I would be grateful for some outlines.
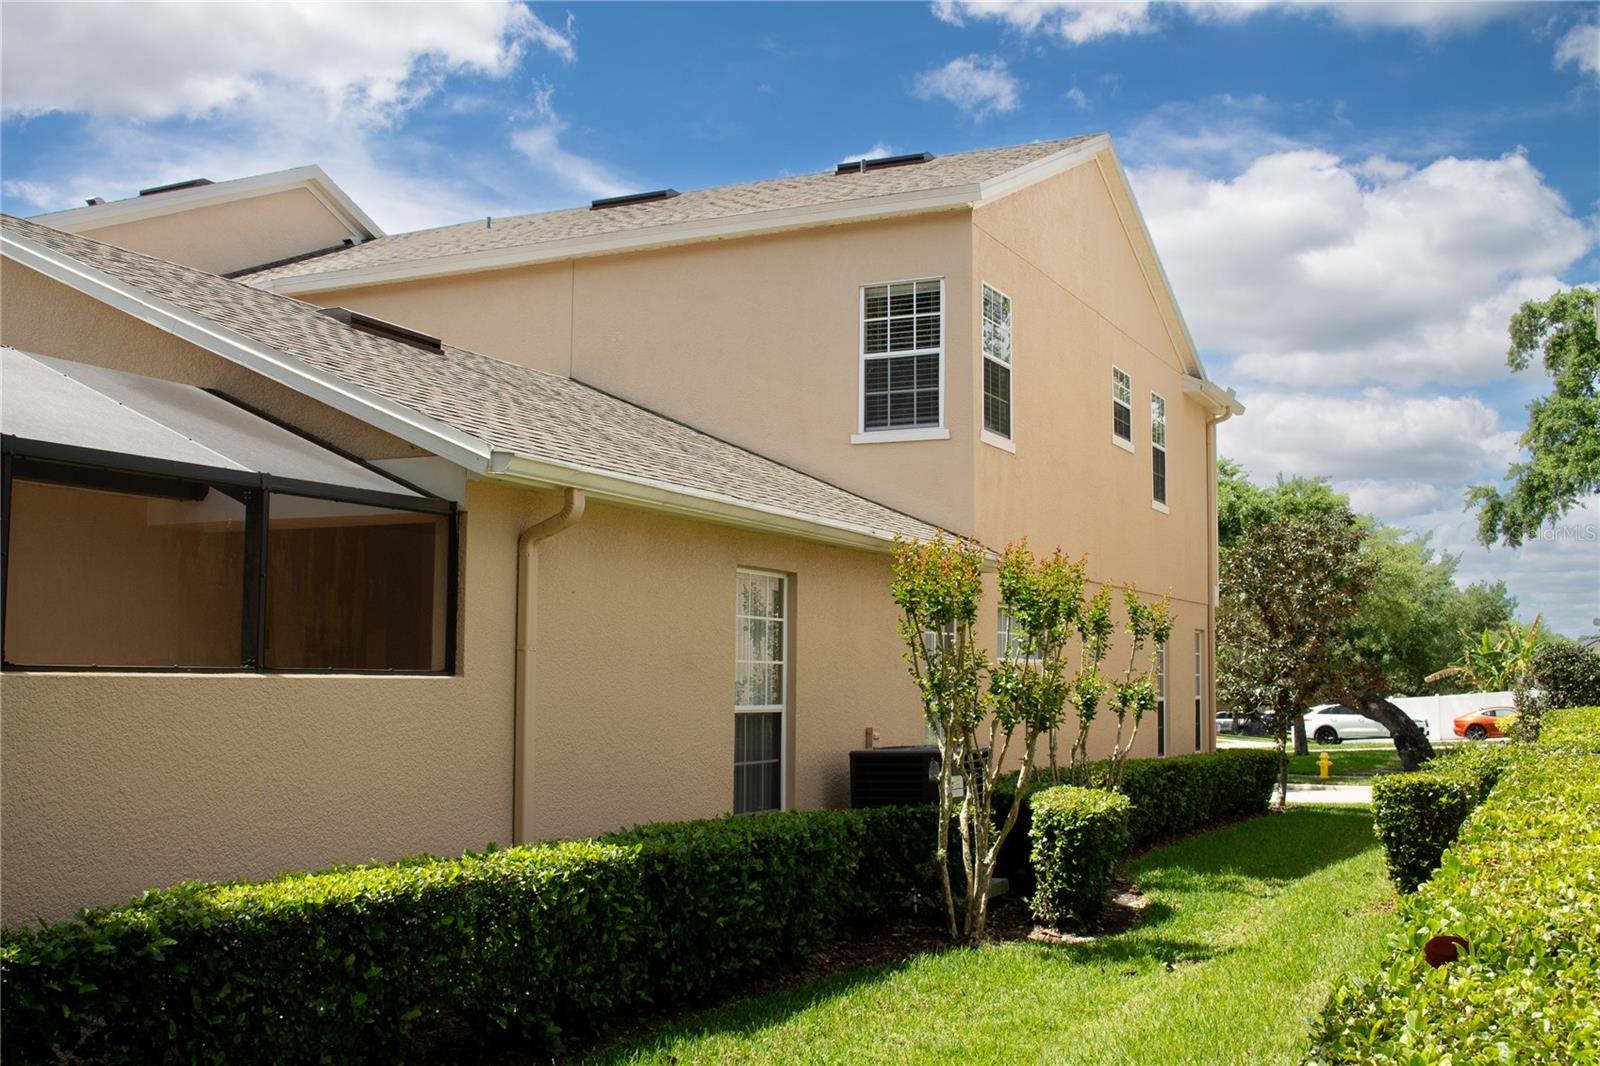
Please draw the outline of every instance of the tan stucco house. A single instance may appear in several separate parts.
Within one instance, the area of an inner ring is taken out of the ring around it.
[[[810,175],[678,194],[668,190],[565,210],[386,236],[316,167],[232,181],[187,183],[31,220],[5,218],[0,235],[0,434],[4,434],[4,669],[0,682],[0,917],[9,926],[189,877],[213,879],[603,831],[636,822],[848,803],[847,754],[875,730],[884,745],[924,740],[886,589],[891,540],[953,530],[996,548],[1016,539],[1090,555],[1090,577],[1172,597],[1177,626],[1165,656],[1163,712],[1139,741],[1145,755],[1209,749],[1215,545],[1215,424],[1242,408],[1203,371],[1109,140],[1105,135],[960,154],[870,161]],[[979,629],[997,645],[1005,624],[992,600]]]

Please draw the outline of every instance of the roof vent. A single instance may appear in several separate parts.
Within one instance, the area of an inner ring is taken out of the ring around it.
[[[598,210],[606,208],[670,199],[681,194],[676,190],[671,188],[593,200],[591,204],[591,210]]]
[[[838,175],[862,173],[895,167],[920,164],[930,161],[935,157],[930,153],[925,152],[856,160],[838,164],[836,171]]]
[[[105,204],[107,202],[104,197],[96,196],[86,199],[85,203],[88,206],[97,206]]]
[[[210,179],[200,178],[173,183],[139,190],[138,196],[142,197],[156,195],[164,193],[207,186],[215,183]]]
[[[318,309],[322,314],[367,334],[407,344],[424,350],[443,351],[443,345],[440,339],[415,330],[346,308],[337,306]]]

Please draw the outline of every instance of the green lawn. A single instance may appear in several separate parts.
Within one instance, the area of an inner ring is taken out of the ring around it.
[[[762,997],[737,1000],[600,1051],[592,1063],[1172,1063],[1292,1063],[1306,1047],[1307,1017],[1320,1007],[1336,974],[1371,967],[1380,958],[1392,900],[1367,808],[1303,808],[1239,824],[1150,852],[1133,865],[1135,881],[1151,900],[1143,920],[1130,931],[1078,946],[1013,943],[920,957],[887,969],[834,976]]]

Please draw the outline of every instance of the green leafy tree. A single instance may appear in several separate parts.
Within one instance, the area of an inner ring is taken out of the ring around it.
[[[1514,548],[1535,535],[1545,523],[1560,518],[1587,496],[1600,491],[1600,334],[1597,330],[1596,305],[1600,292],[1582,287],[1524,303],[1510,320],[1508,364],[1514,372],[1524,371],[1542,353],[1543,368],[1555,383],[1553,392],[1528,404],[1529,424],[1520,441],[1530,458],[1511,465],[1506,475],[1510,485],[1505,491],[1482,484],[1468,489],[1468,507],[1479,508],[1479,540],[1487,547],[1499,542]]]
[[[1111,686],[1110,707],[1118,722],[1112,752],[1109,785],[1113,791],[1120,791],[1126,763],[1135,741],[1144,715],[1157,707],[1158,685],[1156,670],[1158,650],[1164,648],[1171,634],[1170,600],[1165,598],[1154,604],[1146,604],[1133,586],[1124,589],[1124,604],[1128,619],[1126,629],[1129,639],[1128,663],[1121,675]],[[1150,650],[1141,669],[1139,656],[1148,643]],[[1124,729],[1129,732],[1124,743]]]
[[[990,662],[973,640],[972,628],[982,594],[983,549],[970,541],[941,539],[928,542],[898,542],[894,553],[891,592],[903,615],[900,626],[910,672],[921,692],[925,716],[941,744],[937,854],[950,934],[976,944],[985,934],[989,890],[1002,844],[1014,828],[1021,805],[1013,803],[998,828],[993,819],[993,785],[1017,741],[1022,747],[1016,792],[1023,794],[1034,772],[1039,740],[1060,727],[1069,686],[1065,676],[1067,643],[1078,625],[1086,567],[1057,553],[1036,558],[1025,543],[1008,547],[996,566],[1000,602],[1011,618],[1011,637],[997,662]],[[949,860],[949,834],[957,779],[962,803],[956,813],[965,890],[959,931]]]
[[[1485,629],[1475,634],[1470,631],[1464,632],[1460,655],[1454,663],[1429,676],[1429,681],[1450,677],[1458,679],[1472,691],[1481,692],[1511,691],[1524,686],[1530,674],[1536,648],[1544,639],[1539,618],[1526,628],[1510,620],[1493,629]]]
[[[1220,575],[1217,664],[1219,693],[1228,704],[1251,714],[1272,711],[1272,734],[1280,757],[1279,804],[1286,802],[1288,759],[1286,743],[1291,722],[1301,718],[1314,699],[1345,687],[1343,648],[1350,623],[1372,579],[1370,562],[1363,555],[1364,526],[1345,508],[1330,512],[1314,512],[1246,526],[1241,540],[1223,557]]]
[[[1111,687],[1101,670],[1109,649],[1114,626],[1111,610],[1112,592],[1103,586],[1078,612],[1076,625],[1079,647],[1078,666],[1070,682],[1068,698],[1075,712],[1076,730],[1070,754],[1070,780],[1081,788],[1089,785],[1091,772],[1088,748],[1090,729]],[[1051,736],[1051,774],[1054,781],[1057,773],[1055,737]]]

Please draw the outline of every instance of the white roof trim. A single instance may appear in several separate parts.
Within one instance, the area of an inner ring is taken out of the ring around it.
[[[757,504],[649,478],[621,475],[580,465],[513,455],[490,478],[536,488],[553,489],[572,487],[584,490],[593,499],[660,513],[671,514],[766,532],[797,536],[808,540],[879,552],[890,551],[895,533],[857,524],[815,517],[767,505]]]
[[[140,196],[35,216],[30,220],[70,233],[79,233],[300,188],[306,188],[345,226],[353,239],[360,241],[385,235],[383,231],[317,164],[146,196]]]
[[[1225,389],[1208,379],[1186,374],[1183,379],[1183,392],[1209,407],[1215,413],[1227,417],[1243,415],[1246,409],[1232,388]]]
[[[276,293],[297,294],[531,265],[583,257],[703,241],[773,233],[799,228],[872,220],[974,206],[994,200],[1084,162],[1111,144],[1108,136],[1100,135],[986,181],[791,208],[782,208],[707,219],[628,229],[611,233],[527,244],[367,267],[331,268],[315,273],[243,281]]]
[[[83,294],[361,420],[444,459],[489,478],[540,488],[582,488],[598,499],[634,507],[860,549],[888,551],[894,533],[749,502],[652,479],[622,475],[577,464],[545,460],[491,448],[486,442],[308,365],[302,360],[242,336],[212,321],[10,232],[0,232],[0,253]]]
[[[399,438],[470,469],[483,470],[492,451],[487,444],[461,431],[311,366],[294,357],[263,344],[11,232],[0,232],[0,252],[21,264],[94,299],[379,428]]]

